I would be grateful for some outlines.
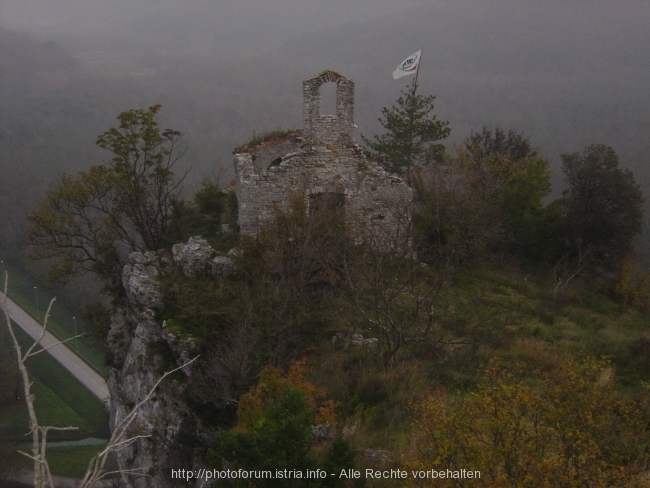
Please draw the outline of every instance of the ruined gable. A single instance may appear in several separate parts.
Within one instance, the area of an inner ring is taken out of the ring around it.
[[[328,202],[341,209],[348,231],[360,241],[365,239],[364,235],[380,236],[383,241],[405,236],[410,226],[412,190],[401,178],[384,170],[376,163],[367,159],[354,139],[354,82],[330,70],[303,81],[303,129],[253,148],[239,148],[235,154],[236,190],[239,206],[239,222],[241,233],[255,236],[262,223],[272,218],[276,208],[286,209],[292,196],[301,196],[310,208]],[[336,84],[336,115],[321,115],[321,86],[329,81]]]

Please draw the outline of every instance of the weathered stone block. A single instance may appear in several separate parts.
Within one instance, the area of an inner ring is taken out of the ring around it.
[[[145,309],[153,310],[158,309],[162,306],[162,293],[159,285],[157,281],[158,271],[156,266],[157,261],[142,253],[136,252],[130,255],[131,264],[125,265],[123,271],[123,286],[132,305],[140,310]]]

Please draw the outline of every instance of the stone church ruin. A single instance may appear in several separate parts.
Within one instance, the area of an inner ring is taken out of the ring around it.
[[[239,224],[242,234],[256,235],[261,225],[274,217],[276,209],[287,210],[292,197],[304,198],[311,214],[326,210],[337,213],[344,220],[347,231],[360,243],[371,237],[382,241],[382,247],[392,247],[400,241],[407,243],[411,218],[412,189],[398,176],[387,172],[376,163],[366,158],[361,147],[356,144],[354,137],[354,82],[333,71],[327,70],[312,78],[303,81],[303,129],[252,147],[240,147],[235,152],[236,192],[239,205]],[[336,115],[321,115],[321,87],[328,82],[336,83]]]

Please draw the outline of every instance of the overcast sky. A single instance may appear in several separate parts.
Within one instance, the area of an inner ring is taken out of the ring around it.
[[[212,0],[1,0],[0,5],[0,18],[4,26],[49,36],[128,34],[132,36],[138,32],[176,40],[194,36],[198,39],[212,40],[217,39],[232,48],[268,42],[280,42],[298,34],[337,27],[348,22],[358,22],[396,13],[418,5],[427,4],[425,0]],[[165,31],[154,33],[148,30],[153,26],[160,28],[163,24]]]
[[[560,152],[578,150],[593,141],[614,144],[630,165],[642,170],[648,164],[634,160],[647,151],[650,114],[650,1],[641,0],[199,0],[0,0],[0,25],[44,39],[53,39],[87,65],[112,73],[123,69],[131,75],[156,77],[156,93],[161,101],[184,97],[178,86],[162,85],[165,65],[159,54],[174,55],[175,68],[180,64],[178,55],[227,61],[228,70],[233,71],[233,60],[247,63],[246,79],[233,82],[240,92],[224,91],[225,68],[213,67],[209,77],[196,68],[188,68],[195,90],[200,83],[220,91],[212,93],[205,88],[203,97],[225,95],[243,100],[262,88],[251,78],[260,77],[269,80],[268,90],[280,90],[288,81],[278,71],[291,71],[287,94],[281,91],[288,122],[294,123],[300,118],[299,81],[325,68],[337,69],[357,82],[357,115],[366,134],[380,129],[376,121],[380,108],[394,100],[405,83],[392,81],[390,74],[400,60],[424,45],[425,50],[420,78],[423,92],[436,93],[440,118],[451,120],[455,142],[484,125],[499,125],[525,132],[557,161]],[[267,108],[252,101],[250,106],[240,102],[235,109],[247,112],[249,120],[267,112],[277,119],[278,107]],[[241,130],[264,130],[253,121]],[[213,127],[216,132],[225,133],[223,127]]]

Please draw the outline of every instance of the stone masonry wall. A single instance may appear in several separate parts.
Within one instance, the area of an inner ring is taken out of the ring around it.
[[[367,159],[353,138],[354,83],[331,71],[327,71],[303,82],[304,106],[304,128],[301,136],[294,137],[291,144],[283,139],[261,148],[235,154],[236,190],[239,206],[239,223],[241,232],[254,236],[263,222],[273,218],[275,208],[287,209],[292,196],[300,196],[309,205],[311,195],[330,192],[344,195],[346,228],[361,241],[371,236],[387,242],[404,235],[410,225],[412,190],[401,178],[385,171],[374,162]],[[337,82],[337,115],[320,115],[320,87],[327,82]],[[275,160],[281,152],[280,163],[269,167],[270,162]]]
[[[306,143],[311,144],[354,143],[353,131],[354,127],[354,82],[332,71],[325,71],[320,74],[303,82],[303,120]],[[336,97],[336,115],[321,115],[321,86],[329,81],[337,84]]]
[[[296,133],[277,140],[269,144],[262,145],[249,151],[251,155],[257,173],[268,169],[271,164],[279,158],[287,154],[299,151],[303,140],[302,135],[302,131],[297,131]]]

